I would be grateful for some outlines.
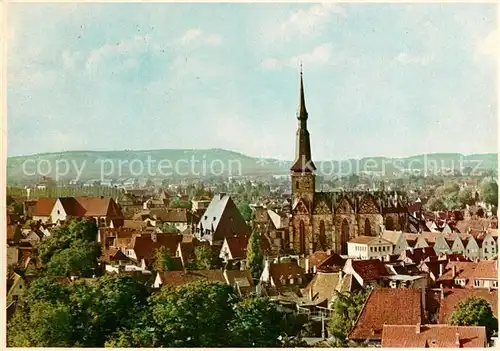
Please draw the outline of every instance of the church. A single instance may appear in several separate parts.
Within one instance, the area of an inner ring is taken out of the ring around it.
[[[375,192],[365,191],[353,191],[317,192],[315,175],[316,167],[312,159],[309,133],[307,128],[308,116],[305,101],[303,75],[301,69],[300,78],[299,107],[297,112],[298,128],[296,135],[296,155],[295,160],[290,169],[292,186],[291,211],[288,232],[289,236],[285,240],[285,244],[289,249],[297,254],[307,255],[317,251],[331,250],[339,254],[347,254],[347,241],[360,235],[375,236],[379,234],[382,225],[389,230],[407,230],[416,224],[418,231],[418,224],[410,222],[406,200],[404,195],[395,193],[391,194],[380,191]]]

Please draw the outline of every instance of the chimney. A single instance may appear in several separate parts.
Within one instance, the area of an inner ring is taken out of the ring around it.
[[[441,299],[444,299],[445,295],[444,297],[444,290],[442,284],[440,286],[440,295]]]
[[[416,333],[417,335],[420,334],[421,330],[421,325],[422,324],[418,323],[416,325]]]
[[[339,279],[340,281],[343,277],[343,271],[344,270],[340,269],[339,274]]]
[[[460,335],[457,331],[455,335],[456,336],[455,341],[456,346],[460,347]]]
[[[305,261],[305,270],[308,274],[309,272],[309,258],[306,258]]]
[[[311,288],[309,290],[309,300],[312,301],[313,301],[313,295],[314,297],[313,293],[313,289],[311,285]]]
[[[456,267],[454,264],[452,267],[452,275],[454,279],[456,275]]]
[[[444,263],[440,263],[439,266],[439,277],[441,277],[443,275]]]

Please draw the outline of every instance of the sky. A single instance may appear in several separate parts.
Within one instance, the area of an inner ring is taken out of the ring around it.
[[[496,4],[221,4],[132,4],[51,4],[15,3],[8,6],[8,156],[72,150],[121,150],[219,148],[240,152],[251,156],[294,159],[299,85],[299,62],[303,62],[304,82],[313,160],[357,158],[375,156],[400,157],[432,152],[484,153],[497,151],[497,63]]]

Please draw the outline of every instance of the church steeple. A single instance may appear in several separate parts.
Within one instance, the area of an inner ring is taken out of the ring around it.
[[[308,115],[305,104],[305,99],[303,77],[302,66],[301,64],[300,75],[300,82],[299,105],[297,114],[298,124],[298,129],[296,135],[296,158],[290,170],[293,172],[302,173],[310,173],[316,170],[316,168],[312,160],[311,154],[309,133],[307,129],[307,123]]]

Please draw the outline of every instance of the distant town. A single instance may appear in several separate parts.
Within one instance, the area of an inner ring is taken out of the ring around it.
[[[32,157],[30,176],[14,176],[30,157],[11,163],[7,192],[7,309],[9,346],[18,347],[434,347],[494,347],[498,336],[498,189],[496,165],[475,167],[471,155],[468,166],[439,172],[398,172],[358,170],[325,176],[319,162],[314,163],[307,126],[309,118],[305,102],[305,91],[301,74],[295,161],[278,163],[277,168],[252,174],[180,175],[165,177],[101,175],[78,179],[72,174],[58,180],[59,173],[36,173],[37,161]]]

